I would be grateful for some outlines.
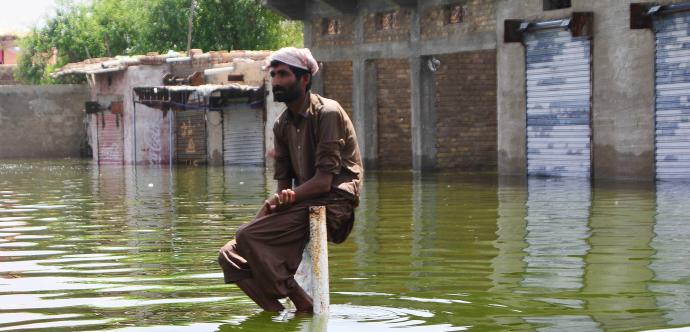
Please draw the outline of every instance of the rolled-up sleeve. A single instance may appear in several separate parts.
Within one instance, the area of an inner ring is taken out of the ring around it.
[[[337,109],[324,111],[320,114],[321,118],[319,122],[319,139],[316,154],[316,169],[336,175],[340,173],[342,165],[341,152],[345,144],[345,126],[341,111]]]
[[[274,167],[275,171],[274,178],[276,180],[289,180],[294,178],[294,174],[291,163],[285,128],[285,123],[279,120],[275,123],[273,128],[274,136],[275,162]]]

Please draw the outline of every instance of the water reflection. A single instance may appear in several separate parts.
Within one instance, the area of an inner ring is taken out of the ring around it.
[[[690,204],[690,193],[688,183],[682,183],[660,182],[657,186],[656,191],[657,203],[653,229],[654,237],[650,243],[653,250],[652,263],[648,266],[653,272],[654,280],[648,288],[657,294],[655,303],[663,312],[663,317],[666,323],[673,325],[690,325],[690,288],[687,284],[690,280],[690,212],[687,208]]]
[[[690,203],[690,186],[683,184],[590,183],[582,180],[497,178],[492,175],[443,173],[368,172],[353,233],[347,242],[329,247],[332,311],[327,320],[317,320],[309,316],[264,314],[234,286],[222,284],[220,271],[215,261],[216,249],[231,237],[239,225],[251,219],[262,201],[276,184],[262,169],[242,168],[95,167],[80,161],[7,161],[0,164],[0,330],[22,329],[45,330],[140,330],[179,331],[273,330],[304,331],[337,330],[552,330],[583,331],[649,329],[690,325],[690,268],[687,262],[690,233],[689,216],[684,207]]]
[[[591,249],[588,239],[590,235],[589,220],[592,201],[590,182],[582,179],[562,178],[529,178],[527,184],[527,192],[524,241],[526,245],[523,250],[525,254],[523,259],[525,270],[517,292],[529,294],[532,299],[547,303],[546,308],[582,309],[585,303],[578,295],[584,286],[583,279],[585,272],[585,256]],[[587,315],[568,314],[523,317],[531,326],[538,326],[540,331],[572,330],[586,331],[597,330],[598,324]]]
[[[588,224],[591,204],[591,189],[589,181],[574,179],[529,178],[528,189],[525,242],[528,244],[525,250],[526,275],[520,284],[531,294],[577,291],[584,286],[582,280],[584,272],[584,255],[591,249],[587,241],[590,235]],[[563,304],[575,307],[582,307],[578,301],[565,298],[553,299],[545,297],[544,301]]]
[[[649,265],[653,251],[649,244],[653,236],[654,195],[652,186],[642,183],[606,183],[597,187],[594,193],[590,223],[592,234],[589,241],[592,248],[585,260],[587,264],[583,294],[587,302],[587,309],[604,330],[619,330],[632,326],[640,328],[662,326],[663,322],[659,320],[659,313],[654,303],[654,297],[648,292],[647,287],[652,275]]]

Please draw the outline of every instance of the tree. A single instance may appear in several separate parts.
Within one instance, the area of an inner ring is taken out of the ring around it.
[[[68,63],[81,61],[90,58],[120,55],[144,54],[153,51],[165,53],[169,50],[184,51],[186,47],[189,6],[192,0],[94,0],[89,4],[78,4],[67,0],[59,3],[55,15],[46,22],[45,26],[35,28],[19,42],[22,50],[16,75],[18,80],[31,84],[61,83],[50,78],[50,72]],[[262,6],[258,0],[198,0],[193,19],[192,47],[205,50],[262,49],[275,49],[285,46],[302,45],[302,23],[288,21]],[[48,60],[54,48],[58,50],[57,63],[51,66]]]

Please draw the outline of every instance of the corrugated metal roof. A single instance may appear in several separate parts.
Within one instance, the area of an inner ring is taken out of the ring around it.
[[[252,86],[232,83],[234,84],[220,85],[210,84],[195,86],[184,85],[182,86],[150,86],[136,87],[133,89],[138,98],[137,102],[152,107],[166,110],[173,106],[184,108],[188,108],[188,100],[191,95],[195,95],[208,100],[208,104],[198,105],[207,108],[216,110],[225,106],[233,100],[242,98],[246,98],[248,105],[262,104],[265,97],[265,91],[263,86]]]

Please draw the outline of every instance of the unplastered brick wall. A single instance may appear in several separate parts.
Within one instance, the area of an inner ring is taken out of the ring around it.
[[[324,63],[323,70],[324,79],[323,88],[325,97],[336,100],[340,104],[350,117],[352,120],[353,76],[352,61],[336,61]]]
[[[412,165],[411,136],[410,73],[410,66],[407,59],[382,59],[374,61],[377,73],[377,110],[378,132],[378,161],[380,169],[410,169]]]
[[[313,40],[314,46],[320,47],[327,46],[344,46],[353,45],[354,37],[354,22],[355,18],[351,16],[344,16],[346,17],[326,18],[317,18],[312,21],[313,29]],[[337,21],[337,28],[331,27],[331,32],[338,31],[334,34],[329,34],[329,26],[328,28],[329,21]]]
[[[496,0],[465,0],[451,3],[446,5],[435,6],[424,8],[421,20],[421,36],[423,40],[433,39],[446,38],[452,35],[465,34],[476,32],[484,32],[495,31],[496,27]],[[448,20],[455,6],[460,6],[459,20]]]
[[[411,14],[409,10],[400,8],[400,9],[377,13],[370,13],[365,15],[364,24],[364,38],[366,43],[379,43],[397,41],[405,41],[409,39],[410,33],[410,21]],[[381,16],[386,14],[395,14],[394,23],[386,27],[382,27]]]
[[[437,166],[442,169],[485,170],[495,170],[497,163],[497,147],[496,54],[496,50],[484,50],[435,56],[441,61],[441,66],[434,76],[435,86],[435,104],[437,115]]]

